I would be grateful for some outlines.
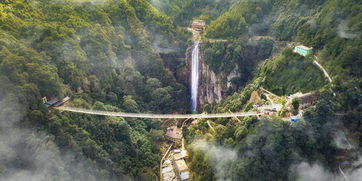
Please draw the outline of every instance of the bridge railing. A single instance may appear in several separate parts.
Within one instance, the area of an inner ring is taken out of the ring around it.
[[[142,118],[163,119],[171,119],[169,118],[178,119],[185,119],[189,118],[193,119],[204,118],[219,118],[238,117],[253,116],[262,115],[262,113],[254,112],[247,112],[227,113],[205,114],[162,114],[140,113],[134,113],[114,112],[106,111],[94,110],[78,108],[68,107],[58,107],[57,109],[64,111],[68,111],[73,112],[88,114],[97,115],[112,116],[123,117]]]

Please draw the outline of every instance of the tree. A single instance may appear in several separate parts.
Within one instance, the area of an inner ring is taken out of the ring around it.
[[[151,99],[152,99],[151,103],[152,109],[158,108],[159,109],[164,111],[169,110],[172,108],[172,98],[169,92],[170,88],[171,87],[166,87],[164,88],[158,88],[152,91],[151,94]]]
[[[148,88],[151,89],[156,89],[161,87],[161,82],[156,78],[149,78],[146,83]]]
[[[247,135],[248,131],[245,127],[246,126],[240,125],[242,126],[237,127],[234,134],[236,140],[239,140],[237,141],[241,140]]]
[[[300,105],[299,100],[298,98],[294,98],[292,101],[292,105],[294,110],[298,110]]]
[[[139,111],[137,102],[134,100],[133,100],[132,96],[124,96],[123,99],[123,106],[126,111],[131,112],[137,112]]]
[[[210,24],[210,25],[206,30],[206,34],[208,37],[215,38],[233,38],[238,37],[247,33],[247,23],[246,23],[244,18],[241,14],[232,12],[227,12],[218,18],[217,20]]]

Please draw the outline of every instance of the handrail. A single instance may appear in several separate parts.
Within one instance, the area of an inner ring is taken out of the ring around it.
[[[248,112],[226,113],[204,114],[163,114],[141,113],[133,113],[115,112],[105,111],[86,109],[70,107],[65,107],[61,106],[63,107],[56,107],[55,109],[72,112],[87,114],[96,115],[112,116],[119,117],[140,118],[162,119],[171,119],[169,118],[178,119],[188,119],[213,118],[221,118],[240,117],[253,116],[262,115],[262,113],[254,112]]]

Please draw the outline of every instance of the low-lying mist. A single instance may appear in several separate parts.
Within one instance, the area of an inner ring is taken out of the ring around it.
[[[235,150],[218,145],[216,143],[205,141],[207,140],[202,139],[194,141],[191,145],[193,149],[202,151],[205,155],[206,159],[207,157],[210,162],[210,166],[211,165],[215,172],[215,176],[216,180],[221,181],[226,181],[231,180],[231,166],[233,162],[237,160],[237,153]]]
[[[0,180],[19,181],[32,181],[55,180],[65,181],[70,180],[88,181],[99,180],[103,178],[96,174],[99,173],[91,161],[81,158],[82,156],[73,154],[71,151],[61,153],[54,141],[54,137],[47,134],[34,128],[25,121],[26,112],[25,105],[20,104],[17,98],[19,95],[0,93]]]

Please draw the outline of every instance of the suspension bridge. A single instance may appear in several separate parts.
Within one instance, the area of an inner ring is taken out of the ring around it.
[[[140,113],[134,113],[114,112],[106,111],[94,110],[78,108],[61,106],[62,107],[58,107],[54,108],[58,110],[72,112],[86,114],[95,115],[112,116],[117,117],[138,118],[162,119],[192,119],[213,118],[221,118],[240,117],[255,116],[262,115],[262,113],[254,112],[247,112],[227,113],[205,114],[162,114]]]

